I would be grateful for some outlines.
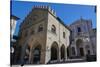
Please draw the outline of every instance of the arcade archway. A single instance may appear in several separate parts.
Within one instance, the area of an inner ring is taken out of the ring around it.
[[[58,44],[55,42],[54,42],[51,47],[51,60],[57,60],[59,55],[59,53],[58,55],[59,51]]]
[[[41,46],[39,45],[35,47],[33,51],[33,64],[39,64],[40,63],[41,55]]]
[[[78,55],[82,57],[83,55],[84,57],[84,52],[83,41],[80,39],[79,38],[76,42],[77,49]]]
[[[66,46],[62,45],[60,50],[61,52],[61,59],[65,59],[65,47]]]

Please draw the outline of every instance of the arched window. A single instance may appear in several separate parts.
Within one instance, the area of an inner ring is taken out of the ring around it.
[[[77,27],[78,34],[80,31],[81,33],[81,28],[79,27]]]
[[[63,32],[63,38],[65,38],[65,32]]]
[[[38,29],[38,33],[39,32],[43,31],[43,26],[44,25],[40,24]]]
[[[56,33],[56,29],[55,25],[52,25],[51,30],[53,33]]]

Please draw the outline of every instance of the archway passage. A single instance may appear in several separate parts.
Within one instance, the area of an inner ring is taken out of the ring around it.
[[[84,46],[83,48],[84,44],[83,46],[83,41],[80,39],[79,38],[76,42],[77,50],[79,56],[84,56]]]
[[[52,47],[51,50],[51,60],[57,60],[57,49],[54,47]]]
[[[58,48],[59,50],[58,45],[56,42],[54,42],[51,47],[51,60],[57,60],[59,55],[58,52]]]
[[[33,51],[33,63],[35,64],[39,64],[40,63],[41,51],[41,46],[40,45],[36,47],[35,48]]]
[[[83,48],[80,48],[80,56],[84,56],[84,52]]]
[[[61,47],[61,59],[65,59],[65,46],[63,44]]]

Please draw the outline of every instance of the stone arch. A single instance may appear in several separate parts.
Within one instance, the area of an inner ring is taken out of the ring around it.
[[[33,60],[31,60],[33,64],[40,64],[41,58],[41,51],[42,47],[41,44],[37,43],[35,43],[32,48],[32,56],[31,54],[32,59]]]
[[[53,42],[53,44],[51,46],[51,60],[58,60],[59,54],[59,48],[57,42]]]
[[[83,41],[81,39],[77,39],[76,41],[76,45],[77,47],[82,46]]]
[[[84,56],[84,52],[83,41],[82,39],[78,39],[76,42],[77,51],[79,56]]]
[[[60,49],[61,53],[61,59],[65,59],[65,48],[64,44],[63,44]]]

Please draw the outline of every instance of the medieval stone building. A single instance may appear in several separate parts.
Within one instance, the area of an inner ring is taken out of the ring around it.
[[[72,23],[68,28],[67,24],[66,26],[63,21],[58,17],[57,16],[54,10],[47,6],[34,6],[33,8],[25,18],[20,26],[19,34],[19,38],[17,42],[17,46],[15,50],[14,63],[17,64],[43,64],[61,62],[66,62],[70,60],[75,59],[78,61],[78,59],[86,60],[87,55],[96,55],[96,29],[93,29],[92,26],[92,21],[90,20],[86,20],[82,18]]]
[[[27,16],[23,21],[23,22],[20,27],[19,36],[20,37],[17,43],[18,46],[20,47],[16,53],[18,53],[16,57],[16,61],[17,63],[32,64],[47,64],[49,62],[55,62],[67,60],[67,46],[68,48],[70,41],[69,43],[70,32],[69,28],[65,25],[59,17],[57,17],[55,12],[47,6],[34,6],[34,7],[31,12],[30,11],[28,15]]]
[[[71,42],[69,50],[70,52],[69,53],[71,54],[69,54],[71,58],[81,58],[85,59],[87,55],[96,55],[96,29],[93,29],[92,26],[92,21],[90,20],[86,20],[81,17],[80,19],[74,22],[70,25],[71,33],[71,41],[70,39]]]

